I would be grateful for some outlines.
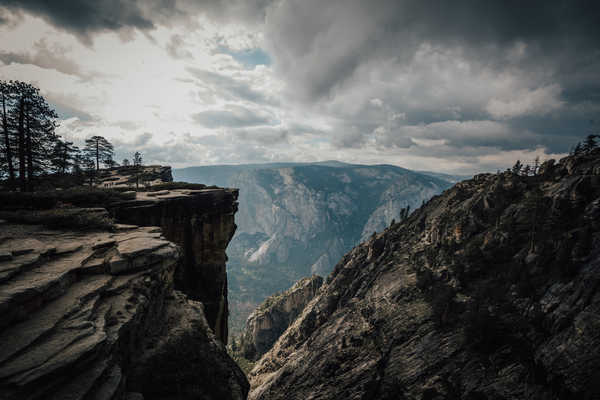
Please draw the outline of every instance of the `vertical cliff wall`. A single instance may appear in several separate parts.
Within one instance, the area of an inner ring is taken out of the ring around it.
[[[250,360],[257,360],[270,349],[281,335],[293,322],[306,306],[317,294],[323,282],[323,278],[316,275],[299,280],[289,289],[282,293],[275,294],[266,299],[247,319],[245,329],[240,338],[240,350],[243,356]]]
[[[208,323],[218,339],[227,344],[227,327],[228,307],[227,292],[226,255],[225,250],[235,231],[234,215],[237,210],[238,191],[231,189],[205,189],[203,190],[178,190],[142,193],[138,193],[136,200],[120,203],[111,207],[111,212],[119,222],[144,226],[160,226],[166,239],[180,245],[183,250],[183,261],[175,272],[174,283],[176,289],[180,290],[192,299],[202,302]]]

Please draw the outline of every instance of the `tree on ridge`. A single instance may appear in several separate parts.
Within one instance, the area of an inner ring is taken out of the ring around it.
[[[85,143],[84,152],[87,156],[95,160],[96,171],[100,170],[100,161],[106,164],[110,165],[113,157],[114,151],[113,146],[108,140],[101,136],[96,136],[86,139]]]

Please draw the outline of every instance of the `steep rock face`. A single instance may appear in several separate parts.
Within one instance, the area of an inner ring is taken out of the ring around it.
[[[157,398],[157,393],[169,393],[161,398],[196,399],[244,399],[248,386],[243,374],[226,354],[224,347],[213,335],[204,317],[201,304],[188,300],[183,294],[173,291],[173,276],[181,257],[181,250],[162,236],[159,228],[118,225],[116,233],[102,232],[88,233],[50,230],[34,225],[16,225],[0,222],[0,398],[9,400]],[[151,368],[161,373],[161,391],[155,391],[156,378],[146,373]],[[158,359],[162,368],[155,367]]]
[[[248,399],[536,399],[591,399],[600,397],[600,355],[600,149],[591,154],[545,163],[537,176],[519,176],[509,173],[480,175],[460,183],[428,202],[408,219],[369,239],[342,258],[319,293],[250,373],[252,389]]]
[[[245,329],[240,339],[240,350],[243,356],[250,360],[256,360],[269,350],[279,337],[295,319],[309,302],[314,298],[323,282],[323,278],[314,275],[299,281],[285,292],[271,296],[264,301],[248,318]]]
[[[183,264],[176,270],[175,281],[175,288],[183,292],[192,299],[202,302],[208,323],[216,335],[223,343],[227,343],[227,321],[228,313],[226,257],[225,250],[235,231],[234,215],[237,210],[237,190],[221,189],[206,189],[204,190],[179,190],[137,193],[137,199],[111,206],[111,213],[121,222],[143,226],[160,226],[165,237],[183,248]]]

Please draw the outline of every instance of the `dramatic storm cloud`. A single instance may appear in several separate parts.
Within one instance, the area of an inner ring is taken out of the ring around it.
[[[113,140],[123,157],[136,150],[144,151],[146,161],[184,165],[276,161],[311,161],[329,159],[365,163],[389,163],[412,168],[464,173],[505,168],[516,160],[562,156],[577,141],[589,133],[599,131],[600,93],[600,6],[590,1],[455,1],[269,0],[157,0],[43,1],[0,1],[0,78],[28,80],[38,85],[63,117],[60,133],[76,142],[98,132]]]

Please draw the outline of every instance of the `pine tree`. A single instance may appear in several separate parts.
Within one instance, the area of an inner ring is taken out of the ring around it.
[[[141,153],[137,152],[134,155],[133,161],[133,165],[137,167],[141,167],[142,165],[142,157]]]
[[[88,157],[95,161],[96,171],[99,171],[100,167],[100,161],[102,161],[105,165],[107,160],[112,160],[114,152],[113,145],[107,140],[101,136],[93,136],[90,138],[86,139],[85,144],[84,150],[83,150],[87,157]]]
[[[4,144],[3,148],[7,171],[10,182],[9,186],[14,187],[17,173],[16,165],[18,165],[18,178],[21,191],[32,190],[34,177],[46,172],[50,164],[50,154],[57,137],[55,133],[57,115],[40,93],[39,89],[27,83],[18,81],[0,82],[2,95],[2,125]]]
[[[512,173],[519,175],[523,166],[520,160],[517,160],[513,167],[512,168]]]
[[[121,165],[124,167],[128,167],[130,164],[129,160],[126,157],[124,160],[123,158]]]
[[[133,164],[135,168],[136,172],[136,189],[139,189],[139,185],[141,177],[142,171],[142,157],[141,153],[137,152],[135,152],[133,160]]]
[[[410,213],[410,205],[407,205],[407,206],[401,209],[400,212],[400,220],[401,222],[407,219]]]
[[[591,134],[590,135],[589,134],[585,140],[584,140],[582,148],[584,152],[588,153],[598,147],[598,145],[596,141],[596,138],[600,136]]]
[[[78,147],[74,146],[72,142],[62,140],[58,139],[53,148],[51,161],[54,171],[64,175],[68,171],[75,165],[76,161],[76,155],[79,151]]]
[[[97,168],[96,170],[97,165],[94,159],[86,156],[84,151],[84,155],[82,159],[82,164],[85,177],[89,180],[89,184],[91,188],[93,185],[94,180],[97,173]]]
[[[13,149],[14,145],[11,139],[11,134],[9,130],[9,115],[8,113],[12,107],[14,100],[14,92],[12,82],[0,81],[0,93],[2,105],[2,114],[3,146],[2,151],[4,163],[3,170],[6,170],[9,180],[9,188],[14,187],[16,174],[13,162]]]

